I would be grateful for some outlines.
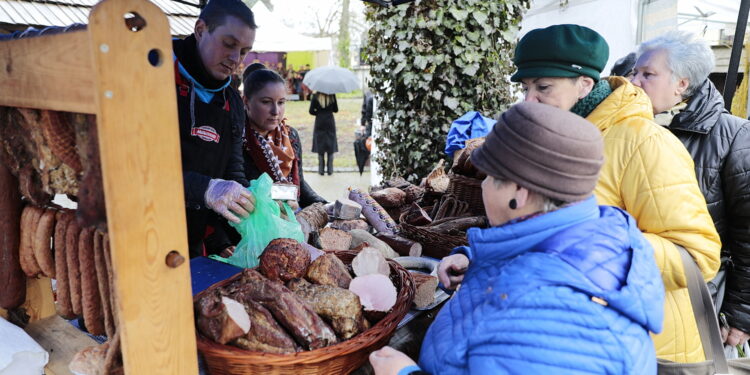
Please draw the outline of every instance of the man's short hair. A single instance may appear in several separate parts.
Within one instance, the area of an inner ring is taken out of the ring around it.
[[[224,24],[227,16],[234,16],[252,29],[257,29],[255,22],[253,12],[240,0],[210,0],[203,9],[198,17],[206,23],[209,32],[213,32],[214,29]]]

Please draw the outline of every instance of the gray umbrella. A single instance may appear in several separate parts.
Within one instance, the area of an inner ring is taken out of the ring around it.
[[[306,74],[304,78],[303,83],[312,90],[327,94],[346,93],[356,90],[360,87],[359,82],[355,74],[351,71],[344,68],[333,66],[326,66],[313,69]]]

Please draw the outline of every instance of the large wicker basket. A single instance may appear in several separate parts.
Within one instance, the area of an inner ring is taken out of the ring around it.
[[[482,198],[482,193],[481,186],[482,180],[480,179],[473,178],[451,172],[448,174],[449,178],[449,183],[447,193],[452,194],[459,200],[466,202],[469,204],[470,211],[473,215],[482,216],[486,215],[484,205]]]
[[[328,347],[291,354],[276,354],[248,351],[232,346],[219,344],[198,333],[197,338],[198,350],[203,354],[211,375],[252,374],[308,375],[317,374],[348,374],[360,367],[367,361],[370,353],[386,345],[400,322],[409,310],[414,296],[414,285],[413,280],[407,271],[397,263],[389,260],[391,271],[391,278],[398,291],[397,301],[392,311],[371,328],[349,340]],[[213,285],[193,298],[197,300],[210,290],[227,285],[242,276],[237,275],[231,278]],[[334,253],[346,264],[350,264],[357,252],[352,251],[338,251]]]
[[[431,231],[425,227],[412,225],[402,221],[399,225],[400,230],[399,235],[420,243],[422,246],[422,255],[440,259],[448,255],[455,247],[468,245],[468,241],[465,234],[459,235],[448,235]]]

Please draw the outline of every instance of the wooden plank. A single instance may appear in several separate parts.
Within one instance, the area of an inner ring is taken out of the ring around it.
[[[32,322],[47,318],[55,315],[56,313],[54,298],[51,285],[51,279],[44,277],[39,278],[27,278],[26,302],[20,307],[24,308],[29,316],[29,321]]]
[[[24,330],[43,348],[49,353],[49,361],[45,369],[45,375],[67,375],[71,374],[68,365],[75,353],[89,346],[97,345],[97,342],[81,331],[72,326],[70,323],[56,315],[45,319],[31,323]]]
[[[99,141],[109,230],[119,315],[118,326],[121,336],[125,370],[130,374],[197,374],[196,342],[190,285],[189,261],[174,268],[167,267],[165,260],[168,253],[174,249],[187,259],[188,252],[174,76],[170,33],[166,16],[154,5],[144,0],[104,0],[92,10],[89,24],[97,92]],[[125,27],[123,15],[137,12],[147,25],[136,33]],[[161,64],[152,67],[147,57],[153,49],[161,56]]]
[[[0,42],[0,105],[6,106],[48,109],[92,114],[96,112],[95,101],[94,78],[92,74],[91,54],[88,49],[89,37],[87,31],[76,31],[62,34],[27,38]]]

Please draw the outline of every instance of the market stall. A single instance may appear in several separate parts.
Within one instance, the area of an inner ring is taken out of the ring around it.
[[[5,235],[2,245],[4,289],[3,307],[12,313],[22,304],[31,322],[26,330],[43,339],[50,354],[47,374],[66,373],[71,347],[78,341],[56,337],[63,334],[57,325],[49,272],[29,278],[19,264],[22,210],[44,211],[49,219],[62,210],[50,204],[51,195],[67,192],[78,199],[77,221],[85,228],[75,234],[87,233],[86,238],[108,238],[107,244],[111,252],[112,310],[125,370],[134,374],[196,374],[197,366],[188,263],[184,261],[187,251],[182,193],[181,174],[169,25],[163,13],[150,2],[139,0],[105,0],[94,7],[85,30],[1,42],[0,103],[3,107],[3,222]],[[66,158],[77,153],[76,140],[93,152],[98,148],[99,157],[77,154],[80,166]],[[57,116],[69,121],[67,127],[48,119]],[[88,283],[85,300],[96,303]],[[30,115],[17,121],[9,121],[11,115]],[[93,265],[85,273],[91,282],[91,269],[102,270]],[[9,140],[18,140],[17,149],[10,148]],[[101,318],[87,315],[90,325]],[[16,191],[24,191],[24,201]]]
[[[455,173],[445,174],[440,164],[420,187],[397,178],[369,192],[351,188],[345,197],[326,206],[315,204],[295,214],[278,209],[267,215],[290,222],[299,234],[294,240],[279,235],[255,247],[254,263],[238,268],[203,258],[201,263],[187,262],[185,218],[169,29],[165,15],[150,2],[142,0],[104,0],[93,8],[87,26],[65,31],[0,42],[0,126],[0,212],[4,219],[0,250],[0,277],[7,287],[0,291],[0,316],[18,323],[49,355],[46,374],[89,373],[197,374],[197,346],[211,373],[349,373],[362,367],[370,353],[388,343],[391,337],[406,341],[407,332],[396,329],[425,311],[434,313],[447,296],[437,288],[436,259],[446,255],[451,246],[465,244],[465,229],[484,224],[481,196],[477,207],[477,176],[457,176],[463,168],[472,172],[468,159],[456,156]],[[264,326],[289,339],[274,347],[256,331]],[[77,202],[75,209],[61,207],[51,199],[63,193]],[[329,303],[350,300],[345,315],[332,315]],[[99,344],[69,322],[76,322],[103,344]],[[251,320],[250,311],[265,311]],[[257,323],[263,315],[268,326]],[[312,326],[315,336],[304,334]]]

